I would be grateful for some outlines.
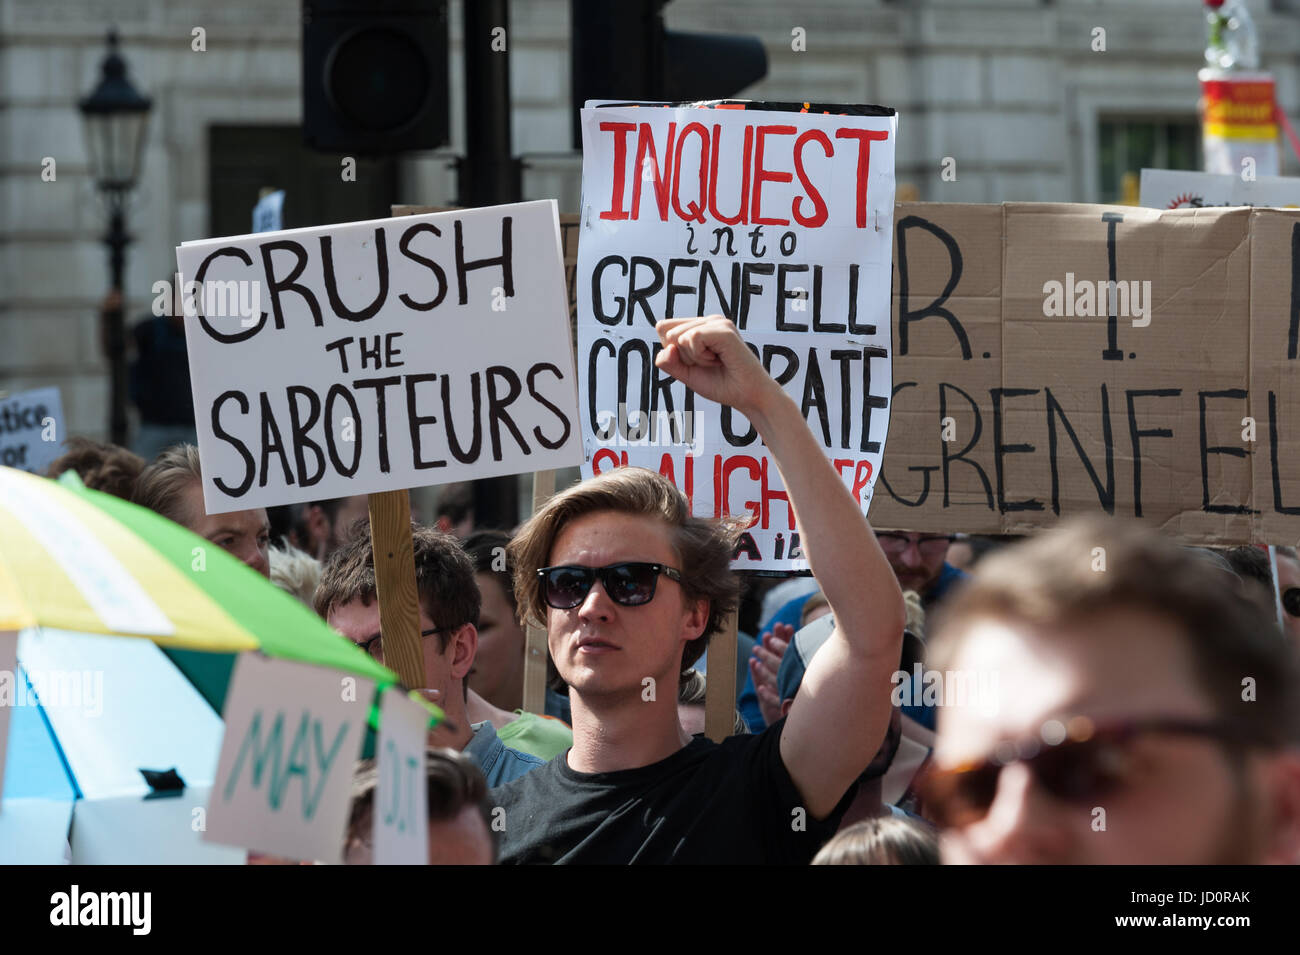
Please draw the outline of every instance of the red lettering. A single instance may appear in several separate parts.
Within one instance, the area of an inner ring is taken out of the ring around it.
[[[813,228],[822,226],[828,218],[828,209],[817,189],[812,185],[807,176],[803,165],[802,152],[803,146],[810,140],[815,140],[822,146],[827,157],[833,156],[833,146],[828,137],[820,130],[813,129],[805,132],[796,141],[794,151],[794,162],[796,173],[814,208],[813,216],[807,217],[803,216],[800,211],[804,200],[803,196],[795,197],[792,210],[793,218],[802,226]]]
[[[762,473],[758,461],[753,457],[745,455],[739,455],[727,459],[723,464],[721,480],[722,488],[722,498],[726,509],[726,513],[730,514],[730,476],[733,470],[744,467],[755,480],[762,482]],[[761,505],[759,501],[745,501],[743,507],[751,512],[752,517],[746,527],[751,527],[761,519]]]
[[[677,143],[674,160],[677,172],[674,183],[672,204],[675,212],[684,221],[694,220],[702,223],[706,222],[704,211],[707,201],[707,188],[709,173],[709,142],[708,129],[698,122],[692,122],[683,129]],[[701,141],[700,147],[699,188],[698,201],[689,202],[688,211],[684,211],[680,204],[680,190],[682,181],[681,154],[688,136],[693,132],[697,134]]]
[[[639,219],[641,183],[647,179],[645,174],[647,157],[654,166],[654,188],[661,221],[667,220],[670,193],[674,166],[672,157],[676,126],[675,122],[669,124],[666,144],[664,151],[664,163],[667,168],[660,170],[658,153],[655,148],[651,124],[647,123],[640,124],[639,130],[632,199],[632,219]]]
[[[747,221],[751,175],[751,163],[753,148],[753,126],[746,126],[744,130],[742,172],[739,210],[735,216],[729,217],[722,215],[717,207],[717,197],[718,161],[722,151],[720,144],[721,125],[714,125],[713,130],[713,146],[710,167],[708,209],[713,218],[728,225],[735,225],[743,220]]]
[[[620,455],[613,450],[608,448],[600,448],[593,456],[592,462],[593,474],[597,475],[602,473],[601,463],[603,458],[607,455],[609,460],[611,469],[628,466],[628,453],[626,450],[621,453],[621,461]]]
[[[619,220],[628,220],[628,213],[623,207],[624,180],[627,150],[626,139],[628,133],[635,129],[635,124],[629,123],[602,122],[598,125],[600,130],[615,133],[613,173],[612,179],[613,183],[610,210],[600,212],[600,219]]]
[[[784,491],[769,490],[768,459],[766,455],[762,460],[761,481],[762,515],[762,528],[767,529],[772,523],[770,512],[770,501],[779,500],[785,503],[788,515],[788,529],[793,532],[796,528],[795,513],[790,505],[788,496]]]
[[[866,228],[866,201],[869,169],[870,145],[872,141],[888,140],[889,132],[884,130],[838,129],[835,134],[837,139],[855,139],[859,142],[858,155],[856,197],[856,224],[858,228]]]
[[[852,494],[855,500],[862,504],[861,493],[870,483],[873,470],[871,461],[860,461],[857,465],[852,490]]]
[[[755,224],[780,225],[789,225],[789,219],[764,219],[761,214],[761,192],[764,181],[790,183],[793,179],[793,174],[788,172],[780,173],[769,172],[763,168],[765,138],[769,135],[794,135],[797,131],[794,125],[768,125],[757,127],[757,135],[754,160],[754,176],[751,204],[752,217],[750,221]]]

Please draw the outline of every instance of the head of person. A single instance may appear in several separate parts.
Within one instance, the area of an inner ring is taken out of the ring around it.
[[[473,531],[475,518],[473,482],[459,482],[446,485],[442,488],[436,504],[434,525],[438,530],[463,539]]]
[[[519,531],[509,547],[515,564],[515,592],[522,615],[548,631],[548,647],[561,677],[579,697],[621,699],[642,692],[644,678],[653,678],[660,686],[677,687],[683,671],[697,661],[738,601],[739,585],[730,568],[736,534],[735,528],[692,515],[686,498],[665,477],[644,468],[622,468],[596,476],[553,496]],[[661,690],[660,698],[673,699]]]
[[[470,686],[493,705],[509,710],[517,709],[522,705],[525,632],[518,619],[513,588],[512,571],[507,549],[510,539],[508,534],[498,531],[479,531],[468,536],[461,543],[475,567],[475,578],[481,597],[480,619],[478,629],[478,649],[469,677]]]
[[[678,715],[681,726],[691,736],[706,733],[706,716],[707,680],[705,675],[693,668],[683,673],[678,692]],[[744,735],[749,733],[748,727],[739,711],[733,709],[733,724],[730,735]]]
[[[268,554],[270,527],[266,511],[262,508],[208,515],[204,508],[199,451],[193,444],[177,444],[164,451],[142,471],[136,482],[132,498],[134,502],[184,526],[230,553],[263,576],[269,576]]]
[[[426,783],[428,826],[428,865],[491,865],[495,863],[496,847],[490,820],[486,782],[480,769],[470,758],[455,750],[431,747],[426,752]],[[374,759],[359,762],[354,774],[351,806],[344,852],[345,865],[373,865],[373,835],[376,792],[379,782],[379,772]]]
[[[85,487],[111,494],[125,500],[131,499],[135,484],[145,465],[144,459],[123,447],[82,437],[70,437],[65,442],[65,453],[50,464],[46,475],[55,479],[68,470],[75,471]]]
[[[1295,654],[1258,606],[1243,598],[1229,573],[1138,523],[1093,518],[1069,523],[986,558],[970,580],[938,614],[927,666],[947,683],[959,680],[972,694],[940,709],[934,761],[924,789],[924,813],[941,825],[944,862],[1208,864],[1294,861],[1300,849],[1300,695]]]
[[[368,518],[368,495],[354,495],[347,497],[323,500],[304,505],[298,513],[293,528],[301,549],[319,560],[324,560],[338,547],[354,525]]]
[[[1277,547],[1276,552],[1277,559],[1278,585],[1283,612],[1283,623],[1285,630],[1295,647],[1300,648],[1300,560],[1295,547]]]
[[[934,586],[941,575],[952,539],[951,535],[923,532],[895,531],[882,531],[877,533],[877,539],[895,574],[902,589],[916,591],[924,597]]]
[[[425,671],[423,688],[440,691],[439,704],[453,712],[463,705],[466,679],[475,658],[480,607],[479,591],[475,585],[473,564],[455,539],[430,528],[411,525],[419,613],[419,624]],[[384,659],[373,555],[368,525],[362,523],[324,563],[312,607],[336,630],[360,646],[382,663]]]
[[[310,608],[321,576],[321,563],[306,552],[290,546],[283,547],[272,546],[269,551],[270,578],[273,584],[292,595]]]
[[[939,851],[937,834],[932,828],[917,820],[890,814],[862,821],[840,830],[814,857],[811,865],[939,865]]]

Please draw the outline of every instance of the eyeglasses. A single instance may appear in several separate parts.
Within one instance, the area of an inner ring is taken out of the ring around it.
[[[905,552],[913,540],[908,534],[896,532],[880,532],[875,535],[882,549],[888,554],[896,555]],[[944,551],[955,538],[951,535],[922,535],[917,538],[915,542],[920,552],[927,556],[935,556]]]
[[[658,577],[662,575],[680,583],[682,577],[678,570],[658,563],[640,562],[625,562],[597,568],[578,565],[570,565],[539,568],[537,573],[542,582],[542,596],[547,605],[556,609],[567,610],[578,606],[587,596],[595,580],[599,579],[609,597],[616,603],[623,606],[636,606],[648,603],[655,595]]]
[[[384,658],[382,647],[382,631],[357,645],[364,651],[377,661],[382,662]],[[419,637],[423,638],[441,632],[450,632],[451,628],[441,628],[435,627],[421,632]]]
[[[999,743],[992,758],[940,770],[931,765],[919,786],[926,815],[942,827],[958,827],[975,823],[986,816],[996,796],[1002,768],[1023,761],[1043,789],[1058,800],[1077,805],[1092,807],[1101,799],[1123,788],[1134,775],[1134,760],[1131,745],[1138,736],[1155,733],[1199,736],[1239,742],[1253,738],[1243,727],[1219,721],[1200,721],[1171,718],[1158,718],[1117,722],[1099,726],[1087,717],[1075,717],[1066,721],[1054,720],[1045,723],[1038,738]]]
[[[1294,617],[1300,617],[1300,588],[1293,587],[1283,591],[1281,599],[1282,605],[1286,613]]]

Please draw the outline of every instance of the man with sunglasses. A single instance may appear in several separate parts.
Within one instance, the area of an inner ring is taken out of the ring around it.
[[[764,369],[728,319],[713,317],[659,321],[658,367],[701,396],[733,407],[754,425],[775,460],[798,521],[807,556],[839,623],[810,667],[788,716],[758,736],[732,736],[720,744],[685,734],[676,705],[682,671],[696,661],[737,603],[738,583],[730,568],[737,531],[691,514],[686,500],[668,480],[647,469],[616,469],[558,493],[519,531],[511,545],[520,613],[547,628],[550,654],[571,692],[573,747],[540,769],[491,793],[504,821],[502,863],[807,863],[833,831],[853,795],[855,780],[872,759],[890,723],[890,675],[898,663],[904,618],[900,589],[864,515],[810,431],[799,409]]]
[[[453,537],[425,527],[411,525],[419,609],[419,626],[425,666],[424,691],[444,710],[453,728],[442,735],[438,743],[462,751],[477,764],[491,787],[506,782],[546,764],[541,759],[505,746],[489,721],[471,725],[466,714],[467,687],[465,681],[475,659],[481,600],[470,558]],[[339,548],[326,560],[314,598],[314,609],[336,630],[383,663],[383,651],[373,558],[368,525],[359,523]]]
[[[1257,604],[1241,597],[1227,574],[1140,524],[1091,519],[1062,527],[988,557],[940,614],[928,664],[946,683],[956,680],[977,691],[941,709],[933,764],[922,786],[922,812],[944,828],[941,846],[945,863],[1196,864],[1296,862],[1300,849],[1300,689],[1295,653]]]

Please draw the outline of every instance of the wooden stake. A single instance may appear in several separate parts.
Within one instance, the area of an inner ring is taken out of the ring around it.
[[[529,625],[526,632],[524,671],[523,708],[526,712],[543,714],[545,709],[548,643],[546,629]],[[532,514],[536,513],[555,491],[555,470],[546,470],[533,473],[533,491]]]
[[[407,489],[368,494],[372,549],[385,665],[395,673],[409,689],[423,688],[426,681],[419,622],[419,607],[414,564],[409,495]]]
[[[717,743],[734,734],[735,718],[735,694],[738,627],[738,617],[734,612],[725,619],[722,630],[714,635],[710,641],[706,680],[706,735]]]

